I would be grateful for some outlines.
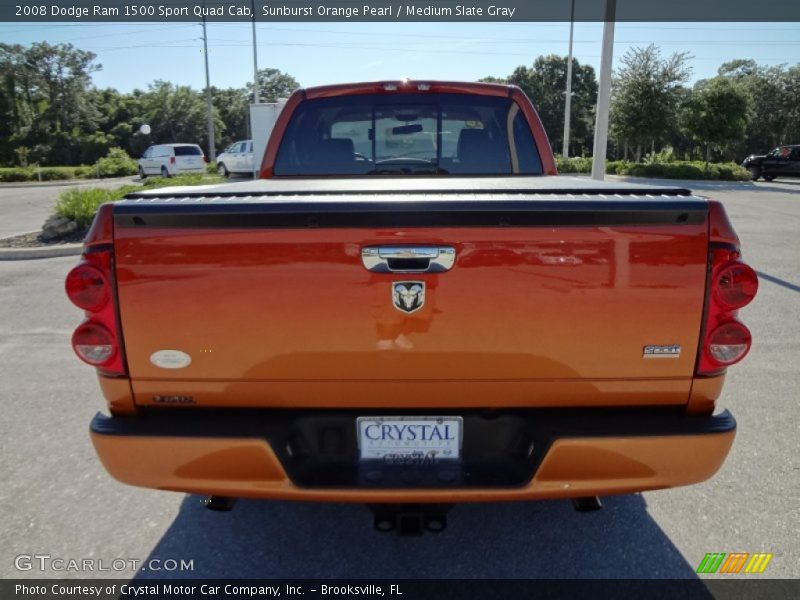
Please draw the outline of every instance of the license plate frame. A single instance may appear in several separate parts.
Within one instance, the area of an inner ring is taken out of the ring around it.
[[[434,462],[438,460],[460,460],[463,443],[463,416],[406,416],[384,415],[382,416],[359,416],[356,420],[356,437],[360,461],[389,461],[419,458]],[[427,430],[423,429],[424,425],[433,426],[438,433],[434,434],[432,429],[428,435],[432,439],[422,440],[402,439],[418,435],[425,437]],[[387,425],[391,428],[388,432],[389,436],[400,437],[400,439],[384,439],[385,432],[382,425]],[[368,429],[370,425],[377,425],[380,430]],[[376,434],[381,436],[376,440]]]

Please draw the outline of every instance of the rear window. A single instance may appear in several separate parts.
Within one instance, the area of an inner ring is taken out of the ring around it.
[[[381,95],[376,94],[308,100],[299,105],[294,113],[281,143],[273,173],[278,176],[351,175],[485,175],[542,174],[542,166],[530,129],[517,104],[508,98],[461,94],[415,94]]]
[[[174,152],[175,156],[200,156],[203,154],[201,149],[197,146],[174,146]]]

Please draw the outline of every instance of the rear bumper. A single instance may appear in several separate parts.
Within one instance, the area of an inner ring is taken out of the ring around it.
[[[354,419],[359,415],[386,414],[390,411],[368,411],[188,410],[153,411],[137,417],[109,417],[99,414],[92,420],[90,437],[107,472],[124,483],[149,488],[235,497],[358,502],[458,502],[524,500],[618,494],[685,485],[706,480],[722,466],[734,439],[736,423],[729,411],[715,416],[691,416],[672,410],[521,410],[487,414],[479,411],[461,411],[464,421],[462,460],[418,467],[358,462]]]

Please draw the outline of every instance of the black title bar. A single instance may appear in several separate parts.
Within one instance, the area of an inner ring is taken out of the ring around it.
[[[5,600],[29,598],[39,600],[131,600],[145,598],[149,600],[207,600],[226,599],[271,600],[275,598],[306,600],[356,598],[360,600],[421,600],[449,598],[492,600],[547,600],[572,597],[671,600],[676,597],[685,600],[701,600],[753,598],[764,600],[796,598],[800,592],[800,580],[758,580],[741,578],[724,580],[531,580],[222,580],[177,579],[171,580],[135,579],[131,581],[118,579],[0,580],[0,596]]]
[[[431,0],[416,2],[388,0],[39,0],[0,0],[0,21],[40,22],[191,22],[200,20],[233,22],[240,21],[285,22],[406,22],[447,21],[470,22],[549,22],[570,20],[572,2],[565,0]],[[800,21],[800,0],[773,0],[756,8],[751,0],[616,0],[615,20],[622,22],[674,22],[678,21],[713,22],[773,22]],[[605,21],[607,0],[575,0],[575,21]]]

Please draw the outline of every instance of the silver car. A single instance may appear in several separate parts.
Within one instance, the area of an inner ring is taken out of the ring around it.
[[[253,140],[245,140],[233,143],[221,154],[217,158],[217,171],[219,175],[227,177],[231,174],[252,174],[254,166]]]

